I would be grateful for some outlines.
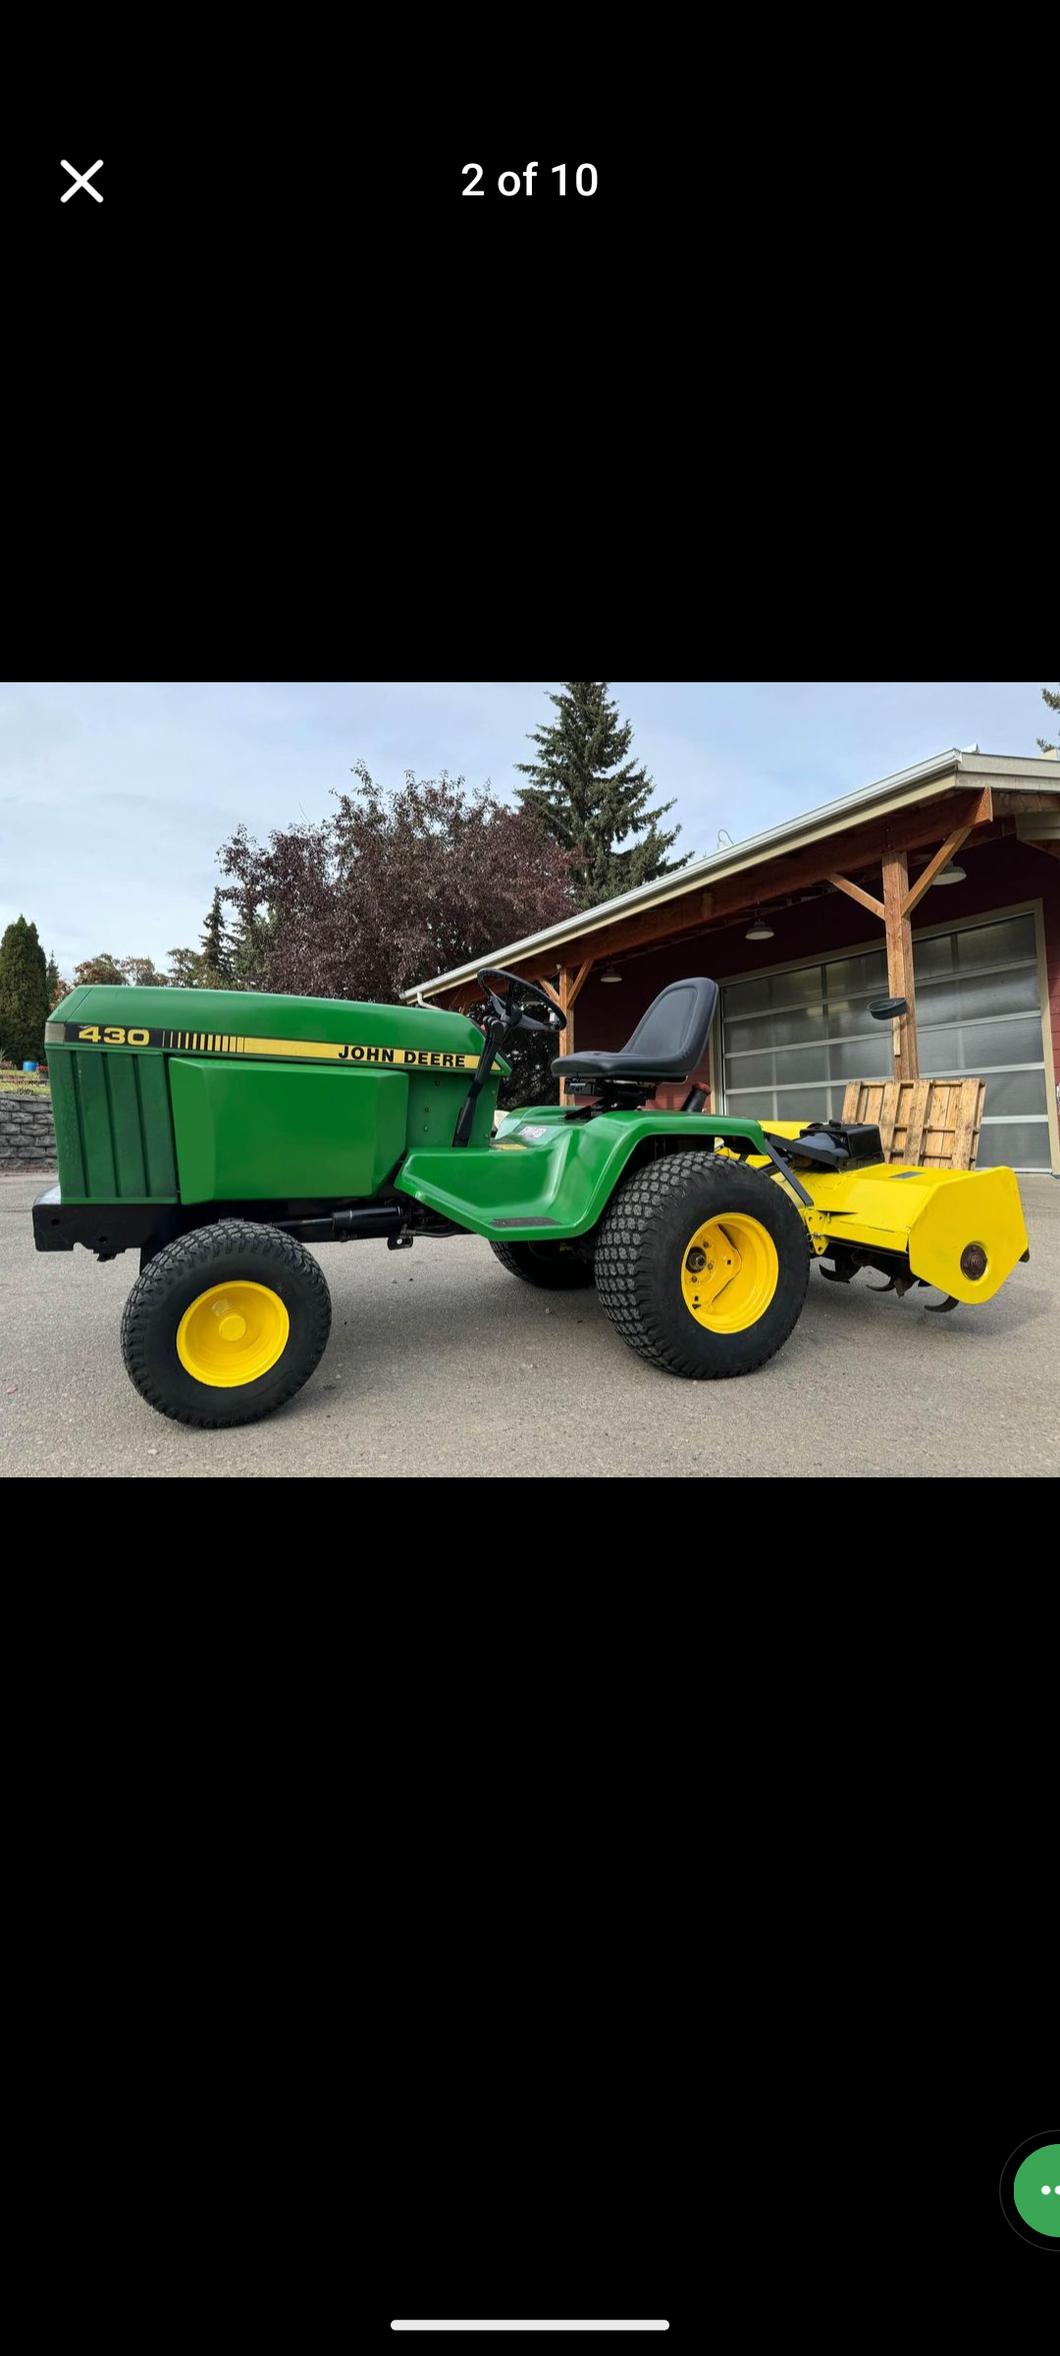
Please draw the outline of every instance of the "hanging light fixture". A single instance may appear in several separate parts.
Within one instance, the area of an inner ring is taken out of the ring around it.
[[[939,885],[950,885],[960,883],[966,879],[966,872],[956,861],[951,859],[947,864],[933,879],[932,888]]]
[[[622,975],[611,962],[598,977],[601,984],[619,984],[622,980]]]
[[[756,909],[753,923],[746,933],[745,938],[750,941],[767,940],[774,937],[773,928],[769,926],[762,916],[761,911]]]

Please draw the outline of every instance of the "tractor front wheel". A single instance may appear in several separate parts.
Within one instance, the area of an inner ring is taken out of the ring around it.
[[[596,1255],[596,1283],[604,1308],[623,1339],[648,1362],[691,1379],[714,1379],[752,1372],[778,1352],[797,1322],[807,1291],[810,1255],[807,1228],[779,1183],[733,1161],[697,1151],[682,1151],[658,1158],[637,1171],[616,1195],[602,1224]]]
[[[288,1401],[314,1372],[328,1340],[331,1317],[330,1294],[318,1264],[301,1244],[277,1228],[231,1219],[196,1229],[165,1246],[150,1259],[128,1299],[122,1320],[121,1343],[126,1371],[146,1402],[175,1420],[202,1428],[225,1428],[253,1421]]]

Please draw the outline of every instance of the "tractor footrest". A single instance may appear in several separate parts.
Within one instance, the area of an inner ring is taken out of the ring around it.
[[[551,1218],[538,1216],[524,1217],[504,1217],[490,1221],[491,1227],[500,1229],[518,1227],[550,1228],[560,1223]]]

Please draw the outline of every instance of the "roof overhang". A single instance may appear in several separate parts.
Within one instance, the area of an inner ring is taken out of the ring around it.
[[[716,853],[690,863],[688,867],[507,945],[485,944],[475,960],[403,991],[403,1002],[447,992],[473,980],[485,960],[506,966],[530,959],[539,964],[554,951],[560,964],[565,945],[577,941],[591,953],[592,936],[610,931],[625,918],[663,908],[702,888],[776,862],[779,858],[919,803],[931,802],[963,789],[1055,794],[1060,808],[1060,768],[1053,758],[988,755],[951,748],[920,763]]]

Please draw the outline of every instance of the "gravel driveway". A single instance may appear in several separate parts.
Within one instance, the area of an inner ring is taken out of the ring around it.
[[[585,1479],[646,1476],[996,1474],[1055,1475],[1060,1461],[1060,1183],[1038,1174],[1021,1180],[1032,1254],[992,1303],[939,1318],[925,1312],[926,1294],[874,1299],[867,1276],[842,1289],[812,1271],[806,1309],[784,1351],[759,1373],[731,1383],[691,1384],[651,1369],[632,1356],[610,1327],[592,1292],[545,1296],[506,1274],[481,1240],[419,1241],[412,1251],[391,1255],[380,1243],[332,1245],[319,1254],[333,1294],[333,1336],[317,1374],[290,1405],[261,1424],[228,1433],[196,1433],[169,1422],[144,1405],[126,1378],[117,1341],[122,1304],[138,1273],[135,1254],[101,1266],[87,1253],[37,1255],[28,1210],[48,1177],[0,1179],[0,1473],[84,1476],[477,1475],[528,1473]]]

